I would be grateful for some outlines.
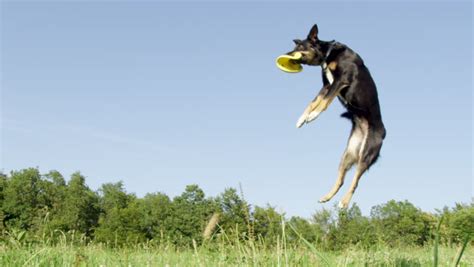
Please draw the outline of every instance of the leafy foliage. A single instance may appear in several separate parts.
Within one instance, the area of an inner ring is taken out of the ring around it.
[[[433,218],[416,207],[407,201],[399,202],[392,200],[385,204],[376,206],[372,208],[371,215],[373,219],[373,223],[378,236],[384,243],[391,245],[406,245],[411,244],[422,245],[430,239],[430,230],[433,226]]]
[[[384,247],[421,246],[433,242],[436,222],[443,216],[443,223],[440,229],[440,242],[448,246],[461,243],[474,235],[474,204],[457,204],[452,208],[446,207],[434,214],[424,212],[407,201],[390,201],[372,208],[370,216],[364,216],[356,203],[346,210],[340,210],[336,208],[319,210],[309,219],[295,217],[287,218],[270,205],[262,207],[249,205],[235,189],[229,188],[216,197],[207,197],[202,189],[195,185],[188,185],[182,194],[171,199],[163,193],[151,193],[140,198],[126,191],[122,182],[104,184],[95,192],[85,184],[85,177],[78,172],[74,173],[67,182],[59,172],[51,171],[43,175],[35,167],[12,172],[8,175],[0,174],[0,241],[15,246],[27,242],[59,243],[92,242],[116,247],[143,244],[156,244],[162,246],[191,247],[195,244],[217,244],[223,240],[238,242],[259,242],[268,247],[277,247],[283,243],[295,244],[303,238],[307,243],[329,250],[343,250],[348,247],[360,247],[366,250],[375,245]],[[203,232],[210,222],[219,224],[210,228],[210,242],[204,241]]]

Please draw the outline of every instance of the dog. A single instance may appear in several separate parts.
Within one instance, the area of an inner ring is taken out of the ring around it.
[[[302,56],[299,63],[306,65],[322,67],[322,74],[323,86],[319,93],[304,111],[297,122],[297,129],[314,120],[329,106],[336,96],[347,110],[341,116],[349,119],[352,123],[352,127],[348,141],[339,166],[338,175],[335,186],[318,201],[322,203],[330,201],[343,185],[346,172],[356,163],[355,175],[348,191],[339,203],[339,208],[347,208],[362,176],[378,159],[386,131],[382,119],[376,86],[368,69],[359,55],[344,44],[334,41],[323,41],[318,38],[318,27],[316,23],[311,29],[306,39],[302,40],[297,39],[293,40],[296,46],[293,51],[286,53],[291,56],[298,51]]]

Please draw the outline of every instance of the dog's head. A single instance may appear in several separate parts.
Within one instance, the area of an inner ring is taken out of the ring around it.
[[[292,55],[297,52],[300,52],[302,55],[300,62],[302,64],[317,66],[322,64],[325,58],[328,47],[328,42],[323,41],[319,40],[318,35],[318,26],[315,24],[311,29],[306,39],[304,40],[297,39],[293,40],[296,46],[293,51],[287,53],[288,55]]]

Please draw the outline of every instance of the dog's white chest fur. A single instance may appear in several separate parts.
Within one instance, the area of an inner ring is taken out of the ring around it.
[[[329,82],[331,84],[333,84],[334,81],[334,77],[326,62],[325,61],[322,65],[323,70],[326,78]]]

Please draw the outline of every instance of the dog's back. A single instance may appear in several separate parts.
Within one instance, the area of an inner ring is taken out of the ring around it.
[[[341,116],[351,119],[355,124],[354,117],[358,117],[367,121],[371,128],[376,129],[385,137],[386,133],[382,120],[381,112],[376,85],[368,69],[359,55],[345,45],[336,42],[336,47],[328,58],[328,62],[335,62],[340,68],[333,71],[334,79],[341,79],[344,74],[351,85],[343,89],[338,93],[338,98],[343,105],[348,110]],[[325,76],[323,69],[323,77]]]

